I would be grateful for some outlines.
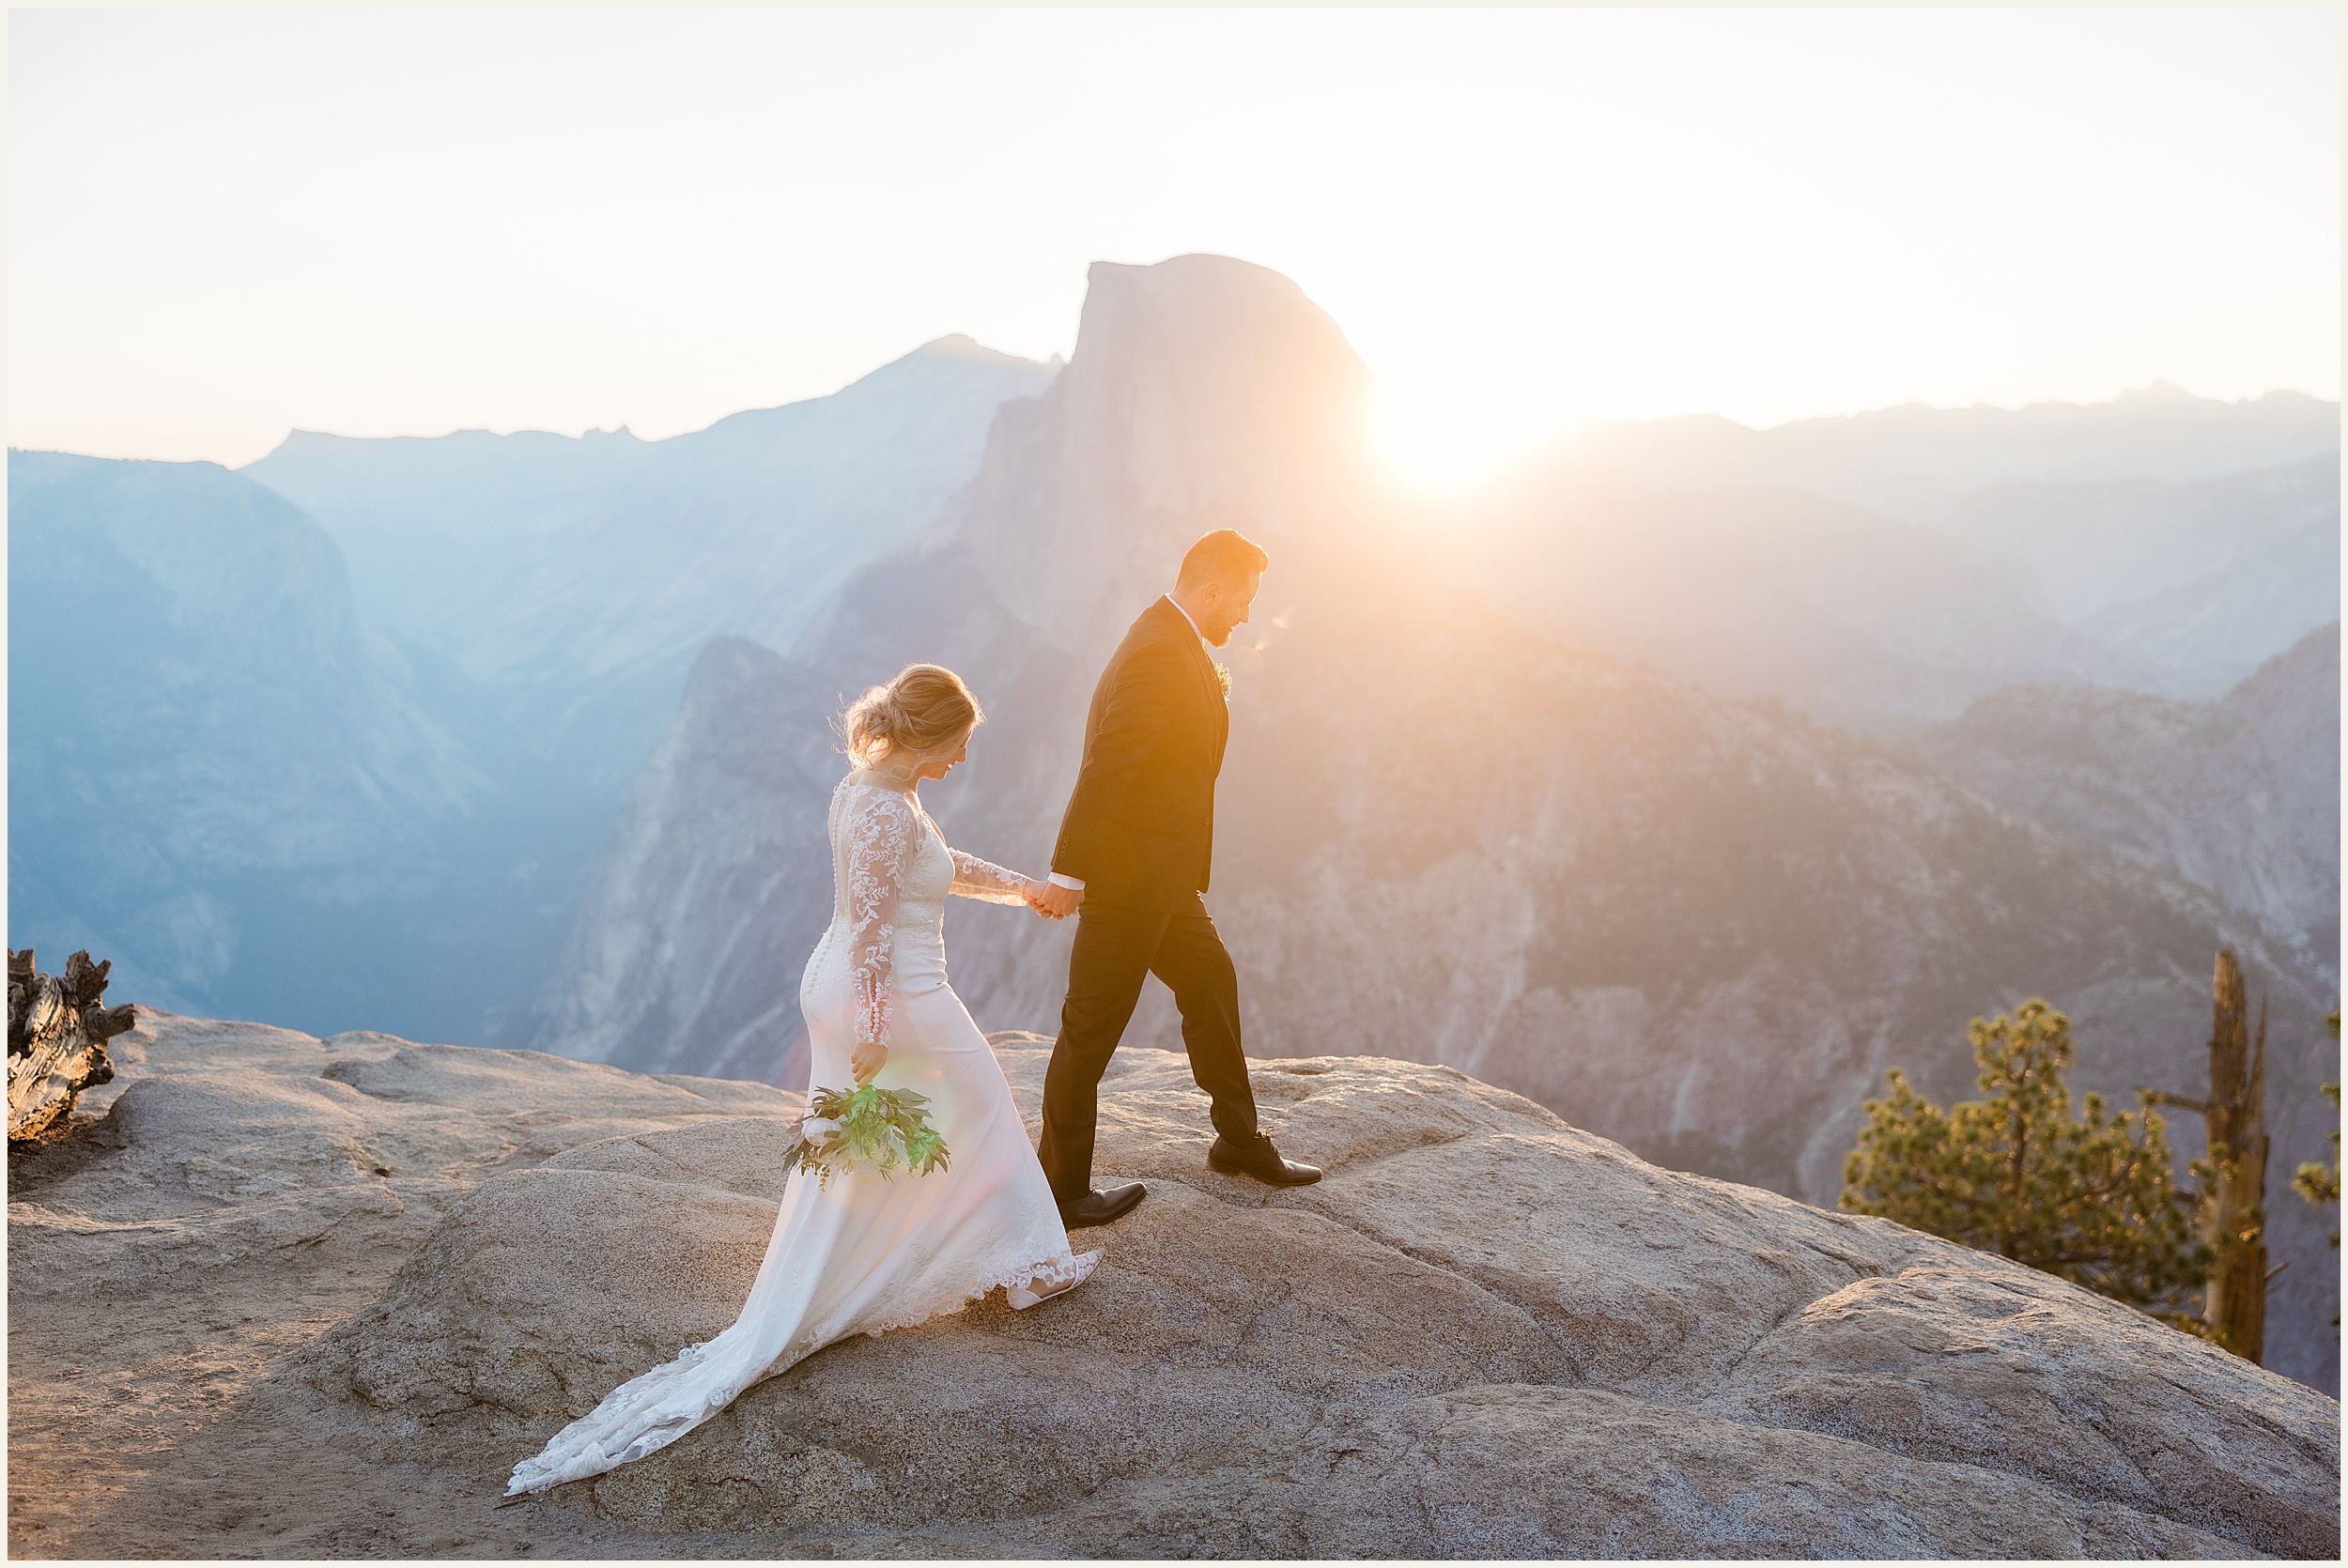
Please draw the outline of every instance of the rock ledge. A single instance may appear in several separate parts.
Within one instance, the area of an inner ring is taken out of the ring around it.
[[[74,1153],[22,1174],[11,1200],[11,1304],[22,1323],[78,1275],[152,1310],[181,1268],[214,1294],[246,1279],[301,1293],[319,1332],[268,1362],[217,1435],[267,1415],[317,1474],[398,1477],[473,1534],[378,1539],[372,1550],[482,1553],[496,1532],[620,1555],[1665,1556],[2336,1557],[2339,1545],[2339,1407],[2331,1400],[2045,1275],[1892,1225],[1655,1167],[1520,1099],[1444,1068],[1356,1056],[1255,1064],[1260,1103],[1284,1149],[1329,1168],[1321,1185],[1278,1192],[1205,1170],[1206,1107],[1179,1055],[1122,1052],[1104,1087],[1103,1175],[1149,1181],[1150,1201],[1098,1237],[1104,1268],[1068,1301],[1016,1315],[997,1298],[919,1328],[841,1345],[760,1384],[708,1426],[646,1460],[488,1518],[504,1470],[616,1384],[731,1322],[767,1239],[794,1097],[747,1084],[644,1077],[525,1053],[474,1052],[350,1035],[329,1040],[162,1016],[125,1038],[125,1077]],[[1002,1035],[995,1042],[1023,1110],[1035,1106],[1049,1042]],[[281,1521],[265,1552],[356,1544]],[[124,1541],[85,1523],[77,1553]]]

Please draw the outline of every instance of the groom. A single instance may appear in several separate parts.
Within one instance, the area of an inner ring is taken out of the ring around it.
[[[1236,971],[1200,896],[1209,885],[1214,789],[1228,734],[1228,703],[1207,643],[1220,648],[1247,618],[1269,557],[1234,530],[1202,536],[1184,556],[1173,592],[1145,608],[1112,656],[1091,698],[1080,768],[1052,858],[1049,884],[1034,899],[1039,912],[1057,918],[1080,910],[1060,1033],[1047,1070],[1038,1155],[1068,1229],[1104,1224],[1128,1213],[1145,1195],[1138,1182],[1101,1191],[1090,1189],[1099,1082],[1135,1008],[1146,976],[1154,973],[1175,994],[1194,1078],[1210,1098],[1217,1137],[1208,1155],[1209,1167],[1284,1187],[1318,1181],[1320,1169],[1283,1159],[1259,1127],[1242,1047]]]

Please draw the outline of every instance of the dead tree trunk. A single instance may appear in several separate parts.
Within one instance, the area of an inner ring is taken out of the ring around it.
[[[2221,948],[2217,961],[2210,1060],[2210,1092],[2206,1102],[2207,1153],[2202,1234],[2215,1257],[2206,1290],[2204,1318],[2220,1345],[2254,1362],[2262,1361],[2268,1253],[2263,1237],[2263,1198],[2269,1143],[2263,1125],[2263,1059],[2266,1011],[2263,1003],[2254,1044],[2248,1035],[2246,989],[2232,952]]]
[[[2218,950],[2214,985],[2213,1031],[2209,1045],[2210,1090],[2206,1100],[2145,1089],[2146,1101],[2188,1110],[2205,1117],[2206,1154],[2192,1166],[2201,1182],[2200,1236],[2212,1253],[2212,1269],[2205,1286],[2203,1323],[2212,1340],[2255,1362],[2263,1361],[2265,1288],[2278,1268],[2268,1270],[2263,1235],[2263,1194],[2269,1143],[2263,1128],[2263,1056],[2266,1018],[2263,999],[2254,1042],[2248,1031],[2245,985],[2231,949]]]
[[[133,1027],[135,1010],[128,1005],[108,1008],[100,1005],[111,962],[92,963],[85,950],[70,955],[62,978],[35,971],[33,949],[8,951],[8,1135],[11,1144],[38,1138],[69,1114],[81,1088],[110,1082],[114,1074],[104,1041]]]

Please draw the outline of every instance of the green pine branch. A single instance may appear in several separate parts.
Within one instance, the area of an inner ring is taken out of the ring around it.
[[[2340,1130],[2337,1123],[2327,1137],[2332,1150],[2329,1164],[2307,1161],[2298,1165],[2291,1182],[2291,1188],[2306,1201],[2319,1207],[2340,1203],[2341,1195],[2340,1170]],[[2341,1103],[2341,1086],[2338,1084],[2325,1084],[2321,1088],[2338,1114]],[[2335,1042],[2340,1038],[2340,1011],[2336,1007],[2327,1017],[2326,1022]],[[2340,1245],[2340,1235],[2336,1231],[2330,1238],[2335,1249]]]
[[[1940,1108],[1917,1092],[1898,1068],[1889,1071],[1890,1096],[1863,1102],[1868,1121],[1846,1163],[1843,1208],[1883,1217],[2024,1263],[2170,1320],[2186,1313],[2187,1294],[2208,1278],[2210,1253],[2194,1235],[2195,1196],[2175,1187],[2165,1121],[2142,1095],[2137,1111],[2113,1113],[2100,1095],[2088,1094],[2075,1117],[2065,1076],[2075,1056],[2068,1019],[2034,998],[2008,1017],[1972,1021],[1967,1029],[1985,1099]]]

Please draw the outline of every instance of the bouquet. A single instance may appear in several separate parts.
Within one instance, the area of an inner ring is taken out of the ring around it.
[[[826,1187],[831,1175],[844,1171],[875,1170],[889,1177],[900,1166],[915,1176],[948,1168],[948,1152],[941,1134],[928,1120],[927,1097],[910,1090],[887,1090],[868,1083],[849,1093],[832,1089],[812,1089],[798,1127],[799,1140],[785,1159],[785,1174],[798,1168],[816,1174],[820,1187]]]

